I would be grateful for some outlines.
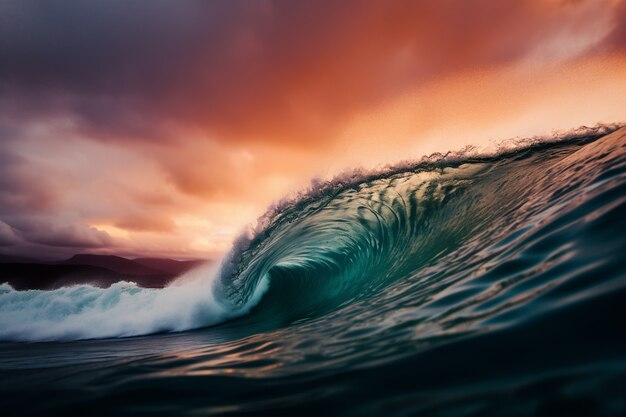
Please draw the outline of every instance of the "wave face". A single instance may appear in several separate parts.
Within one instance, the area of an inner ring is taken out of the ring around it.
[[[97,345],[64,344],[62,349],[90,361],[93,350],[135,352],[137,363],[115,362],[102,377],[88,375],[64,362],[49,375],[54,381],[61,369],[76,369],[67,386],[85,396],[65,403],[55,397],[58,413],[92,410],[96,403],[103,414],[164,410],[171,414],[209,413],[278,414],[376,414],[394,411],[398,414],[620,414],[626,411],[626,335],[622,324],[626,308],[626,129],[603,128],[546,141],[526,143],[492,156],[446,155],[378,172],[360,173],[315,186],[307,195],[275,207],[263,218],[257,231],[238,240],[218,271],[196,270],[195,276],[162,290],[144,289],[123,282],[106,289],[82,286],[46,291],[16,291],[7,286],[0,287],[0,340],[62,340],[137,335],[218,326],[185,334],[152,336],[145,340],[158,340],[159,351],[143,339]],[[57,346],[35,348],[37,357],[57,358]],[[8,369],[20,369],[20,362],[7,360],[1,364]],[[141,406],[142,393],[150,396],[151,408]],[[122,403],[109,402],[108,395]]]
[[[513,309],[528,308],[532,315],[546,308],[543,297],[568,288],[575,289],[576,276],[587,268],[614,271],[603,278],[601,284],[610,287],[616,283],[610,277],[622,279],[621,255],[625,241],[615,230],[626,231],[623,227],[625,142],[623,129],[610,135],[603,131],[528,144],[494,156],[465,157],[460,155],[430,159],[414,165],[374,174],[356,176],[324,184],[308,194],[269,213],[262,229],[250,239],[240,241],[225,263],[217,293],[232,306],[247,305],[260,286],[269,286],[269,290],[255,310],[258,321],[290,322],[304,318],[316,317],[337,309],[360,311],[356,306],[366,302],[369,318],[379,313],[370,303],[374,301],[384,309],[397,307],[398,303],[420,306],[418,316],[431,323],[463,323],[464,330],[482,325],[487,316],[492,324]],[[589,290],[581,281],[579,290]]]

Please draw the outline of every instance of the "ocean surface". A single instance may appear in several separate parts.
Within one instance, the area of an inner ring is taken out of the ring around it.
[[[0,404],[3,415],[416,415],[626,415],[626,128],[601,127],[581,130],[550,139],[518,141],[489,156],[464,152],[439,155],[375,172],[358,172],[314,185],[308,193],[276,205],[260,221],[256,229],[241,237],[219,267],[199,267],[164,289],[142,288],[125,281],[106,288],[82,285],[51,290],[16,291],[7,284],[0,285]]]

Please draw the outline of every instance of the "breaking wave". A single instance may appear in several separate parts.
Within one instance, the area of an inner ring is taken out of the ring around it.
[[[369,172],[358,171],[313,185],[307,193],[276,205],[261,219],[255,231],[238,239],[218,270],[202,267],[163,289],[145,289],[127,281],[104,288],[82,285],[47,291],[16,291],[7,284],[0,285],[0,340],[65,340],[118,337],[187,330],[214,325],[241,316],[254,328],[278,327],[313,319],[353,306],[370,304],[386,311],[417,303],[420,309],[419,320],[427,320],[447,330],[463,323],[463,331],[486,322],[500,324],[510,310],[533,306],[524,313],[529,316],[584,296],[589,297],[626,285],[624,268],[617,253],[626,253],[623,237],[614,238],[615,227],[625,232],[626,192],[626,131],[615,125],[571,132],[555,138],[512,142],[492,155],[472,154],[471,150],[432,156],[421,161]],[[602,279],[593,283],[585,271],[602,271]]]

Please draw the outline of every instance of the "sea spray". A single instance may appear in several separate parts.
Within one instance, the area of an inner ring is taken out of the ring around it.
[[[169,286],[161,289],[143,288],[132,282],[118,282],[105,289],[89,285],[77,285],[48,291],[38,290],[16,291],[7,284],[0,285],[0,340],[29,341],[64,340],[132,336],[163,332],[187,330],[214,324],[243,313],[245,309],[229,309],[215,299],[214,292],[216,271],[213,266],[204,266],[188,273]]]

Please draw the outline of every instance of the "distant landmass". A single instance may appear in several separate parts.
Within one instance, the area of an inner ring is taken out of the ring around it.
[[[77,254],[66,260],[55,262],[8,255],[0,255],[0,283],[8,282],[16,290],[39,289],[52,289],[70,285],[87,284],[106,287],[123,280],[134,282],[143,287],[150,288],[162,288],[174,280],[179,276],[192,269],[210,261],[206,260],[190,260],[182,261],[163,258],[142,258],[130,259],[119,256],[87,254]]]

